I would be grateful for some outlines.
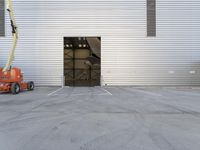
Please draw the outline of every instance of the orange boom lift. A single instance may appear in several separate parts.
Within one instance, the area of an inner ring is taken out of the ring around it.
[[[24,82],[23,79],[23,75],[20,68],[12,68],[12,62],[14,58],[14,55],[18,37],[18,31],[15,20],[12,7],[11,5],[11,1],[10,0],[6,0],[6,7],[9,14],[12,30],[13,43],[11,48],[9,52],[9,56],[8,57],[7,62],[4,68],[0,68],[0,91],[6,92],[10,92],[14,94],[18,94],[21,90],[34,90],[34,82]]]

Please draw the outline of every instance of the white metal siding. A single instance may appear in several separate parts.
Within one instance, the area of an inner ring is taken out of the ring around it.
[[[88,0],[88,1],[81,0],[77,1],[59,0],[13,0],[13,6],[15,10],[16,18],[19,29],[20,37],[16,53],[16,58],[14,65],[23,69],[27,80],[34,80],[37,85],[61,85],[61,77],[63,74],[63,37],[80,36],[102,36],[102,78],[104,84],[113,85],[200,85],[200,0],[157,0],[157,37],[146,37],[146,0],[129,0],[125,1],[121,0],[105,1]],[[6,31],[7,37],[0,37],[0,63],[2,66],[6,59],[7,51],[11,43],[9,21],[7,15],[7,24]]]

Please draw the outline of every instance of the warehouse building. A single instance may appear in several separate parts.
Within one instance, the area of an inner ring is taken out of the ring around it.
[[[74,0],[0,0],[0,150],[114,150],[199,150],[200,144],[200,39],[200,0]],[[19,30],[19,36],[14,62],[13,53],[17,37]],[[20,70],[24,71],[24,81]],[[15,18],[18,27],[16,29]]]
[[[200,85],[200,4],[200,0],[119,0],[99,1],[101,0],[58,0],[13,0],[13,5],[15,12],[16,21],[19,29],[19,38],[15,59],[13,66],[17,66],[21,68],[26,75],[24,79],[35,81],[36,85],[47,86],[58,86],[62,85],[71,86],[119,85]],[[11,44],[11,32],[8,14],[4,12],[4,0],[0,0],[0,27],[0,65],[3,66],[7,58],[9,48]],[[91,58],[98,59],[98,65],[94,66],[85,62]]]

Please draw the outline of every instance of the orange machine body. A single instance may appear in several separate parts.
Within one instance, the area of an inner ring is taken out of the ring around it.
[[[21,71],[21,69],[17,68],[13,68],[10,70],[5,72],[1,71],[4,69],[0,68],[0,91],[4,91],[6,92],[10,91],[11,87],[11,84],[14,83],[18,83],[20,87],[21,90],[27,89],[27,83],[23,82],[23,75]]]

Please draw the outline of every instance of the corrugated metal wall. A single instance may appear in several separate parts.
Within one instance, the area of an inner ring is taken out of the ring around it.
[[[146,0],[129,0],[125,1],[119,0],[111,1],[81,0],[77,1],[51,0],[13,0],[13,6],[15,10],[16,18],[19,27],[20,37],[16,54],[15,66],[19,66],[24,70],[27,80],[35,80],[37,85],[60,85],[63,72],[63,36],[102,36],[102,76],[103,84],[114,85],[200,85],[200,0],[157,0],[157,37],[146,37]],[[2,65],[5,60],[9,46],[11,42],[10,33],[10,27],[6,26],[7,38],[0,37],[0,64]],[[8,15],[7,17],[7,24],[9,24]]]

